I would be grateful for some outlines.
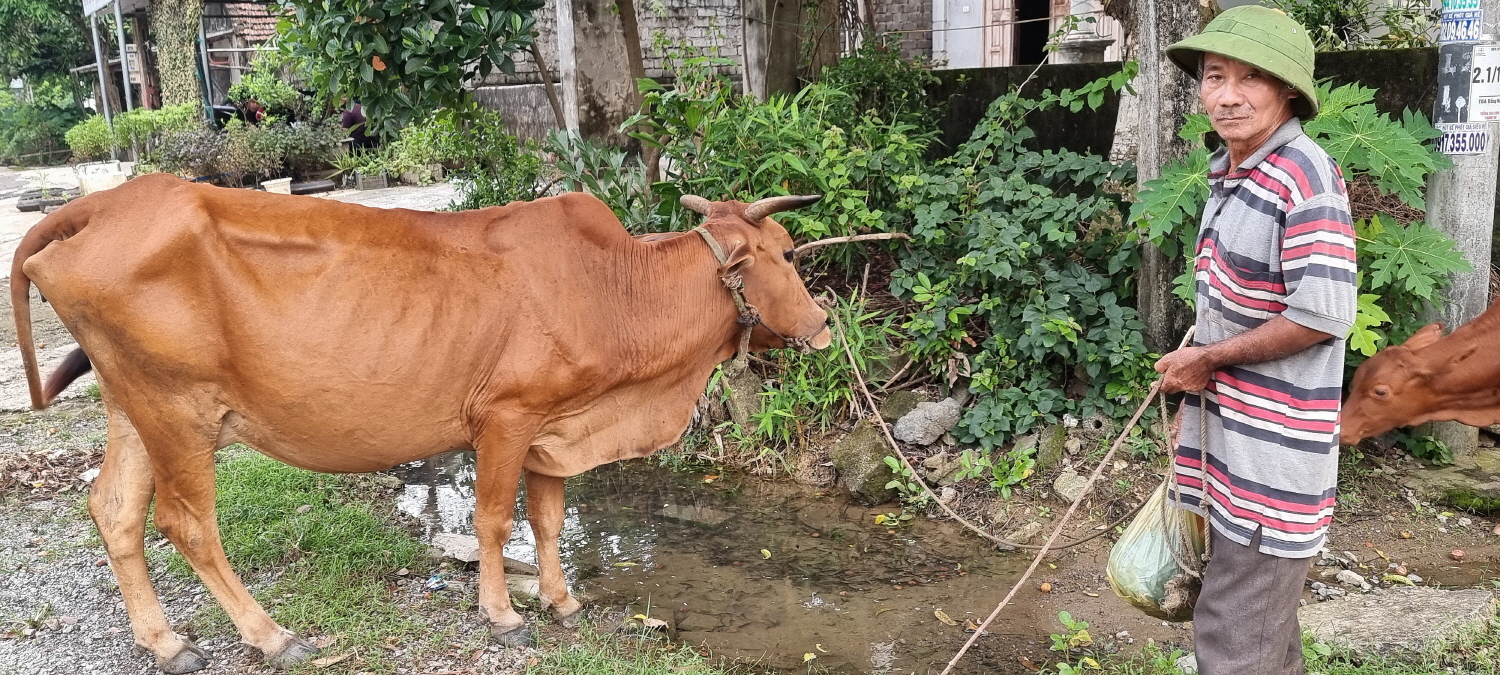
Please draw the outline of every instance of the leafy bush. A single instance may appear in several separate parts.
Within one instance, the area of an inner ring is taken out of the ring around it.
[[[141,108],[114,115],[112,128],[101,115],[93,115],[79,123],[66,133],[66,142],[73,151],[75,160],[84,161],[108,157],[112,149],[127,151],[132,148],[150,157],[162,136],[198,128],[203,125],[202,110],[197,104],[184,104],[156,109]]]
[[[37,155],[67,148],[64,134],[83,117],[83,112],[76,107],[29,103],[18,103],[5,92],[6,101],[0,101],[0,162],[11,162],[41,164],[49,160],[60,160],[66,158],[56,155]]]
[[[166,134],[157,147],[154,159],[160,169],[192,178],[207,176],[216,176],[221,172],[220,165],[227,143],[227,135],[205,128]]]
[[[849,94],[827,85],[815,84],[793,95],[776,95],[761,103],[734,95],[728,79],[712,71],[719,58],[693,57],[676,64],[676,85],[670,90],[650,80],[641,80],[644,109],[621,126],[645,146],[661,151],[665,166],[662,181],[651,187],[659,208],[639,210],[652,222],[637,224],[644,229],[683,229],[699,222],[676,204],[684,191],[719,200],[736,199],[747,201],[784,194],[822,194],[825,199],[810,207],[778,215],[778,219],[796,239],[812,239],[887,230],[900,216],[889,210],[898,198],[890,177],[918,166],[936,134],[905,123],[885,121],[870,114],[850,115],[854,105]],[[864,249],[833,246],[819,256],[842,263],[847,271],[853,259],[864,256]],[[617,212],[632,211],[614,203]]]
[[[268,115],[286,121],[305,118],[310,108],[310,103],[306,97],[282,79],[278,73],[284,66],[285,59],[275,52],[261,55],[239,82],[229,88],[227,95],[228,100],[240,106],[253,99],[266,109]]]
[[[68,130],[65,134],[65,141],[71,150],[76,161],[87,161],[99,159],[109,156],[111,149],[115,148],[113,134],[108,124],[102,115],[92,115]]]
[[[557,157],[553,166],[562,174],[561,184],[566,191],[586,191],[608,204],[628,230],[635,234],[651,231],[661,224],[664,208],[656,203],[644,167],[635,159],[622,150],[604,146],[564,130],[557,130],[548,136],[543,145],[544,150]]]
[[[158,109],[139,108],[114,116],[113,144],[122,150],[134,148],[146,155],[150,154],[162,134],[188,130],[203,126],[202,108],[195,104],[182,104]]]
[[[309,88],[326,93],[334,102],[348,97],[362,104],[372,132],[388,136],[434,109],[473,111],[468,85],[488,75],[496,68],[509,73],[515,69],[511,54],[530,45],[536,19],[531,14],[543,6],[542,0],[474,0],[465,3],[418,0],[384,0],[376,4],[360,0],[281,0],[281,9],[295,13],[280,24],[282,53],[301,65]]]
[[[1422,47],[1434,45],[1441,13],[1441,6],[1418,0],[1391,0],[1377,9],[1371,0],[1270,0],[1267,5],[1281,10],[1302,24],[1309,32],[1318,51],[1336,51],[1369,48],[1401,48]]]
[[[927,88],[939,81],[922,59],[908,61],[901,57],[899,34],[888,38],[871,38],[864,41],[854,55],[840,59],[835,65],[825,69],[818,81],[851,96],[850,115],[870,114],[879,119],[909,124],[921,129],[933,128],[942,113],[942,104],[926,95]]]
[[[332,121],[251,125],[239,120],[232,120],[222,132],[201,128],[165,134],[150,157],[161,169],[195,178],[204,176],[217,177],[237,186],[247,177],[253,180],[271,178],[286,174],[301,177],[330,165],[346,132]]]
[[[1100,105],[1106,91],[1123,87],[1133,75],[1133,67],[1080,89],[1028,99],[1013,91],[995,100],[971,137],[956,154],[925,171],[897,178],[905,193],[898,209],[913,215],[911,246],[892,277],[891,292],[918,305],[903,327],[914,340],[909,350],[934,365],[971,378],[970,390],[979,395],[955,431],[963,442],[980,444],[987,452],[1012,437],[1070,414],[1081,418],[1097,413],[1118,417],[1144,392],[1154,364],[1140,336],[1143,327],[1132,305],[1135,249],[1122,222],[1123,202],[1113,185],[1130,182],[1133,171],[1098,157],[1068,152],[1034,152],[1024,144],[1035,135],[1024,122],[1031,111]],[[990,461],[996,476],[1009,476],[1015,462],[993,456]]]

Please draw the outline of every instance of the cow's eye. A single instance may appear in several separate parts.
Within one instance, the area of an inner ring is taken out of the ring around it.
[[[1373,394],[1375,397],[1382,398],[1387,397],[1390,393],[1389,387],[1384,386],[1378,386],[1373,389]]]
[[[795,249],[789,249],[784,252],[784,259],[789,263],[794,261],[795,255]]]

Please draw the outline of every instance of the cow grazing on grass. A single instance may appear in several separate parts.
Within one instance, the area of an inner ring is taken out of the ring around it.
[[[792,263],[793,240],[768,214],[815,202],[817,197],[776,197],[748,204],[685,197],[683,203],[707,216],[702,235],[633,239],[600,200],[578,193],[460,214],[382,210],[318,199],[198,186],[167,175],[152,175],[76,200],[37,224],[21,242],[12,266],[12,301],[34,406],[41,407],[87,365],[77,358],[42,391],[31,336],[29,288],[35,282],[91,361],[108,415],[108,445],[88,502],[126,604],[136,641],[169,673],[204,668],[207,655],[169,626],[148,577],[143,548],[144,518],[155,496],[155,523],[180,551],[249,643],[277,668],[295,665],[317,650],[272,621],[227,564],[215,518],[214,451],[239,441],[293,466],[324,472],[370,472],[457,448],[473,448],[477,456],[475,525],[480,544],[479,610],[498,639],[512,645],[528,639],[523,619],[510,605],[503,576],[502,546],[510,534],[519,480],[526,480],[529,520],[536,535],[542,599],[562,619],[581,609],[566,587],[556,542],[564,517],[563,480],[603,463],[648,455],[678,440],[713,369],[737,351],[745,317],[751,349],[829,345],[828,315],[809,295]],[[737,275],[759,323],[741,313],[720,275]]]
[[[1431,324],[1421,329],[1404,343],[1384,349],[1359,366],[1355,373],[1341,417],[1341,444],[1354,445],[1363,439],[1399,427],[1419,424],[1429,421],[1457,421],[1474,427],[1500,423],[1500,352],[1496,348],[1500,335],[1500,302],[1472,321],[1444,337],[1442,324]]]

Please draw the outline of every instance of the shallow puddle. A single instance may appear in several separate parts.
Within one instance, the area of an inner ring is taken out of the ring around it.
[[[775,668],[803,671],[805,654],[815,654],[817,666],[839,673],[938,672],[967,637],[964,620],[981,621],[1030,560],[1018,555],[1003,555],[949,523],[918,519],[893,531],[873,522],[881,511],[787,482],[731,477],[706,481],[703,473],[673,473],[642,462],[601,467],[568,481],[567,514],[561,544],[563,563],[573,590],[591,603],[629,609],[669,621],[681,642],[709,647],[715,654]],[[473,453],[448,453],[396,469],[406,483],[399,507],[421,521],[428,537],[440,532],[472,533]],[[1023,603],[1008,609],[959,672],[1030,672],[1017,661],[1017,653],[1043,654],[1056,610]],[[504,552],[514,559],[535,562],[532,533],[518,511],[515,531]],[[950,627],[937,613],[960,624]]]

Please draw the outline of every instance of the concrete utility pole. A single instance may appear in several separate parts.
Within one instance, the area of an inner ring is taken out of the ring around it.
[[[1428,181],[1427,222],[1451,237],[1474,271],[1452,275],[1452,285],[1443,292],[1445,304],[1440,317],[1450,331],[1474,319],[1488,308],[1497,175],[1500,171],[1500,87],[1491,69],[1500,67],[1500,26],[1500,0],[1445,0],[1440,39],[1438,91],[1434,120],[1445,133],[1439,144],[1455,165],[1452,169],[1431,174]],[[1459,465],[1471,463],[1478,446],[1478,429],[1454,422],[1433,423],[1432,434],[1447,445]]]
[[[1137,109],[1140,116],[1137,163],[1139,184],[1159,177],[1164,164],[1188,154],[1193,146],[1177,136],[1185,115],[1196,110],[1198,105],[1197,85],[1164,56],[1165,47],[1199,32],[1204,22],[1204,12],[1199,0],[1140,0],[1135,14],[1139,73],[1134,84],[1138,97]],[[1141,268],[1138,277],[1137,305],[1146,328],[1145,338],[1148,349],[1161,353],[1172,350],[1190,320],[1173,293],[1173,282],[1183,268],[1181,257],[1170,258],[1157,247],[1148,243],[1143,247]]]

